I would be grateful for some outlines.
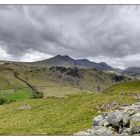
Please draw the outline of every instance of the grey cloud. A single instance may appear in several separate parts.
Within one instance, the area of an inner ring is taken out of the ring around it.
[[[66,54],[71,56],[75,58],[93,58],[99,60],[100,56],[103,58],[107,57],[113,61],[107,62],[114,65],[115,63],[119,65],[118,59],[122,59],[129,56],[138,56],[135,54],[140,54],[140,13],[140,6],[134,5],[1,5],[0,8],[0,46],[6,46],[6,48],[3,48],[8,54],[20,60],[22,58],[31,50],[35,52],[46,53],[46,55],[55,55],[60,54],[64,55]],[[123,61],[121,65],[126,66],[130,65],[134,65],[140,61],[135,59],[134,58],[134,63],[130,62],[127,58],[128,65],[125,64],[126,61]],[[100,59],[100,61],[104,61],[104,59]]]

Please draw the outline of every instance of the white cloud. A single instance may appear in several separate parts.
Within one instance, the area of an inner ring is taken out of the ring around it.
[[[41,60],[46,59],[52,57],[51,55],[44,53],[40,53],[42,52],[35,51],[31,49],[30,49],[21,57],[21,61],[24,62],[32,62]]]
[[[0,43],[1,45],[1,40],[6,47],[1,54],[0,59],[4,59],[9,60],[9,59],[21,61],[35,61],[45,59],[52,56],[60,54],[61,55],[68,55],[75,58],[90,58],[94,61],[100,62],[103,61],[114,67],[119,67],[123,68],[129,66],[140,66],[139,53],[140,55],[140,13],[140,5],[89,5],[39,5],[0,5]]]
[[[6,50],[2,48],[6,48],[6,46],[1,46],[0,44],[0,60],[11,60],[12,58],[13,57],[9,54],[8,54]]]
[[[124,68],[133,66],[138,67],[140,66],[140,54],[137,54],[133,55],[128,55],[122,58],[115,58],[102,56],[94,57],[89,57],[88,59],[92,61],[94,61],[98,63],[103,62],[105,62],[109,64],[115,68],[119,68],[124,69]]]

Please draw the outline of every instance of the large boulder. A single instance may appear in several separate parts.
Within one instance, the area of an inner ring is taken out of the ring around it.
[[[130,118],[128,114],[122,111],[116,111],[114,112],[109,114],[107,119],[108,123],[116,127],[120,127],[120,125],[124,126],[128,124],[129,122],[129,118]]]

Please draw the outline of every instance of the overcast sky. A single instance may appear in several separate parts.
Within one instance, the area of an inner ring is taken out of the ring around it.
[[[74,58],[87,58],[96,62],[105,62],[114,67],[123,68],[131,66],[140,66],[140,5],[76,5],[12,5],[0,5],[0,59],[3,60],[30,61],[35,61],[45,59],[59,54],[64,55],[68,55]]]

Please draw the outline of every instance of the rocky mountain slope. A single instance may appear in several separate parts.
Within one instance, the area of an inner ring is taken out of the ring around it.
[[[123,74],[135,77],[135,78],[140,79],[140,67],[131,67],[127,68],[121,72]]]
[[[20,87],[25,86],[24,82],[20,80],[15,77],[11,70],[12,70],[17,73],[18,77],[30,84],[32,86],[45,86],[41,88],[42,92],[46,92],[47,91],[45,87],[49,86],[68,87],[76,88],[80,90],[85,90],[92,91],[101,92],[112,85],[118,83],[126,81],[129,81],[134,80],[128,77],[114,73],[109,73],[98,70],[92,69],[81,69],[76,67],[68,68],[55,66],[57,67],[50,67],[39,65],[34,65],[19,63],[6,63],[0,66],[0,76],[1,76],[0,80],[3,84],[2,88],[7,88],[9,85],[9,88],[14,87]]]
[[[41,65],[41,64],[49,66],[57,66],[68,67],[72,67],[87,68],[94,68],[100,70],[113,70],[113,68],[105,63],[104,62],[98,63],[93,62],[88,60],[89,59],[76,59],[78,60],[73,59],[70,57],[66,55],[64,56],[58,55],[49,59],[43,60],[42,61],[34,62],[31,64],[36,64]]]
[[[120,107],[116,110],[109,112],[103,112],[99,115],[93,118],[93,128],[89,129],[85,132],[84,131],[80,132],[79,132],[73,135],[85,135],[102,136],[109,136],[114,135],[118,136],[120,135],[124,136],[133,135],[140,136],[140,102],[137,102],[139,103],[124,106]]]

